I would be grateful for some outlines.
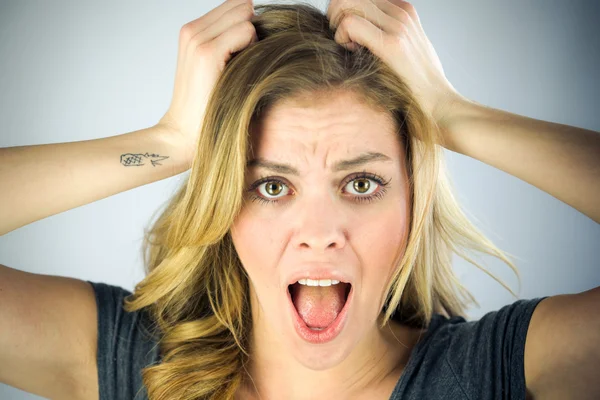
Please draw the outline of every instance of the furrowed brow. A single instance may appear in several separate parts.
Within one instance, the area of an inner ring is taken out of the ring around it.
[[[359,167],[365,164],[378,161],[392,161],[391,158],[382,153],[374,152],[366,152],[354,158],[337,162],[331,169],[334,172],[344,171]],[[277,173],[299,176],[298,170],[289,164],[283,163],[278,163],[261,158],[255,158],[247,162],[247,168],[262,168],[270,170]]]

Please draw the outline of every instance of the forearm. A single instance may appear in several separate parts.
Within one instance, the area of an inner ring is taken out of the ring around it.
[[[539,120],[488,107],[462,98],[450,108],[446,117],[440,124],[445,140],[444,147],[475,159],[502,170],[531,184],[575,208],[595,221],[600,223],[600,133],[576,127]]]
[[[44,218],[127,190],[181,173],[190,168],[172,133],[158,127],[152,127],[120,135],[100,139],[63,143],[0,148],[0,235],[4,234],[27,224]]]

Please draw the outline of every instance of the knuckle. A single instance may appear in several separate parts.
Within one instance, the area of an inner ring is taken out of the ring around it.
[[[348,16],[351,12],[351,11],[346,8],[341,8],[334,13],[333,12],[332,18],[329,24],[337,29],[341,24]]]
[[[408,2],[404,2],[403,4],[403,8],[409,15],[414,16],[416,15],[416,10],[414,6],[410,3]]]
[[[254,15],[254,7],[249,3],[245,2],[243,3],[237,7],[235,7],[239,9],[239,12],[244,19],[251,19]]]
[[[384,35],[382,42],[382,43],[385,48],[389,47],[398,46],[399,42],[401,41],[399,38],[392,35]]]
[[[194,47],[193,51],[195,56],[199,58],[204,58],[213,53],[215,45],[214,46],[214,41],[210,41],[202,43],[201,43],[195,46]]]
[[[253,35],[257,32],[253,23],[249,21],[245,21],[241,23],[242,27],[241,29],[242,29],[249,35]]]
[[[408,24],[411,22],[412,18],[410,14],[404,9],[400,9],[398,15],[398,19],[404,24]]]
[[[228,0],[229,2],[230,3],[236,5],[232,8],[236,9],[241,6],[242,7],[243,7],[250,4],[250,0]]]
[[[338,23],[338,29],[340,28],[347,29],[350,24],[352,24],[356,16],[355,12],[354,12],[350,10],[344,10],[339,14]]]
[[[385,39],[389,42],[386,42],[386,46],[395,47],[399,48],[401,50],[407,50],[409,45],[408,37],[403,35],[396,36],[392,35],[388,35]]]
[[[401,5],[399,6],[398,7],[401,18],[407,18],[413,21],[418,21],[419,19],[416,9],[412,4],[407,2],[403,1]]]
[[[397,35],[399,35],[404,36],[409,34],[409,29],[406,23],[401,22],[397,24],[396,25],[395,30]]]
[[[181,27],[179,37],[180,37],[180,41],[188,42],[190,40],[193,35],[193,27],[188,23]]]

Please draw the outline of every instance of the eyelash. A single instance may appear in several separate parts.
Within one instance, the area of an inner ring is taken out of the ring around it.
[[[382,197],[386,193],[390,180],[386,180],[378,175],[363,171],[363,172],[353,176],[349,179],[346,180],[342,186],[344,187],[349,183],[355,180],[362,179],[367,179],[375,181],[380,186],[380,190],[373,194],[366,196],[352,196],[354,201],[357,203],[371,202]],[[256,194],[255,191],[261,184],[269,182],[275,182],[287,186],[287,184],[278,178],[269,176],[259,178],[259,180],[252,184],[248,191],[250,194],[252,201],[258,201],[267,204],[275,204],[280,202],[280,200],[269,200]]]

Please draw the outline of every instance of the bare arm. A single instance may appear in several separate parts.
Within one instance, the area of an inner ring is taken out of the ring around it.
[[[196,153],[206,100],[225,64],[233,54],[258,40],[254,26],[250,21],[254,14],[251,0],[228,0],[208,13],[184,25],[181,29],[174,96],[168,111],[155,127],[97,140],[0,149],[0,235],[34,221],[139,186],[175,175],[189,169]],[[0,265],[0,382],[52,399],[96,399],[100,398],[97,365],[97,335],[108,335],[112,333],[98,330],[98,311],[93,288],[89,283],[74,278],[30,273]]]
[[[413,23],[404,23],[393,31],[402,33],[399,38],[377,43],[399,43],[398,50],[391,46],[384,48],[390,63],[409,83],[426,111],[435,118],[443,137],[441,145],[448,149],[470,157],[499,169],[535,186],[579,211],[600,224],[600,133],[572,126],[535,119],[484,106],[457,93],[445,77],[439,59],[424,34],[414,7],[407,2],[397,2],[407,13],[400,13],[404,18],[411,17]],[[524,352],[524,372],[528,398],[600,398],[600,385],[597,378],[600,367],[600,313],[600,286],[581,293],[552,296],[542,301],[534,310],[528,329]],[[349,38],[361,42],[362,37],[356,28]],[[359,24],[355,19],[354,24],[364,32],[372,28],[367,24]],[[347,35],[337,34],[342,42],[349,41]],[[565,265],[575,273],[576,266]],[[374,38],[380,38],[381,34],[370,34]],[[418,32],[413,29],[407,27],[418,27]]]
[[[461,97],[449,108],[447,115],[439,124],[444,133],[445,141],[444,147],[500,169],[537,187],[578,210],[600,224],[600,133],[593,131],[566,125],[539,120],[488,107]]]
[[[178,135],[159,124],[153,127],[106,138],[74,142],[0,148],[0,235],[4,234],[30,223],[44,218],[136,187],[167,178],[185,171],[189,168],[189,158],[185,153]]]
[[[533,185],[575,208],[600,224],[600,134],[594,131],[530,118],[483,106],[467,100],[461,100],[449,109],[446,119],[439,124],[444,133],[445,142],[444,147],[468,156],[500,169]],[[596,311],[600,306],[600,287],[576,294],[553,296],[541,302],[533,313],[527,335],[524,354],[524,369],[528,392],[534,398],[553,398],[582,397],[584,393],[590,398],[597,398],[600,393],[596,372],[600,367],[600,347],[598,343],[600,320]]]

